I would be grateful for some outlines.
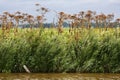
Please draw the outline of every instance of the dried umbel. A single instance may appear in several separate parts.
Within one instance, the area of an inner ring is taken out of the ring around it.
[[[62,16],[66,13],[63,12],[58,13],[61,15],[59,16]]]
[[[9,12],[2,12],[4,13],[2,14],[9,15]]]
[[[114,19],[114,14],[108,14],[107,17],[108,20],[110,21]]]
[[[37,16],[36,18],[39,25],[39,27],[42,22],[43,20],[43,17],[41,16]]]
[[[34,16],[30,15],[28,15],[27,18],[27,22],[29,23],[30,27],[30,29],[32,29],[34,22]]]
[[[63,12],[59,12],[58,15],[59,13],[58,21],[59,27],[62,27],[63,22],[66,20],[70,19],[71,15],[67,14]]]
[[[43,7],[38,3],[35,4],[38,8],[35,10],[41,14],[41,16],[44,16],[48,11],[49,13],[49,11],[47,8]]]
[[[93,17],[94,14],[93,11],[89,10],[85,13],[85,18],[87,22],[87,26],[90,30],[91,27],[91,24]]]
[[[27,16],[29,14],[26,13],[22,13],[23,16]]]
[[[86,12],[82,11],[81,12],[80,11],[78,15],[82,17],[80,18],[83,18],[85,13]]]
[[[18,11],[14,13],[20,15],[22,13]]]
[[[41,10],[45,12],[44,13],[48,12],[49,10],[47,8],[43,7],[41,7]]]
[[[114,18],[114,14],[108,14],[106,17],[106,22],[108,23],[107,26],[107,27],[111,28],[109,27],[113,27],[111,24],[111,22]]]
[[[95,19],[95,21],[98,26],[96,27],[100,26],[97,24],[104,24],[102,23],[106,22],[106,18],[107,18],[105,14],[102,13],[102,14],[95,16],[94,21]]]
[[[103,21],[107,19],[105,18],[107,18],[105,14],[103,14],[103,13],[99,15],[99,20]]]
[[[2,22],[7,21],[7,16],[6,15],[2,15],[2,19],[4,21]]]
[[[7,28],[7,18],[8,20],[7,15],[3,14],[2,16],[1,14],[1,21],[3,33],[4,33]]]
[[[64,20],[63,16],[64,18],[64,12],[60,12],[59,15],[58,21],[59,19],[58,23],[59,25],[58,26],[59,28],[63,26],[62,25]]]
[[[40,4],[38,3],[34,4],[37,6],[40,6]]]
[[[37,16],[37,20],[42,20],[42,16]]]
[[[32,15],[28,15],[27,18],[30,19],[34,17]]]
[[[10,19],[11,18],[14,18],[15,15],[13,14],[9,14]]]
[[[14,16],[8,12],[3,12],[3,15],[1,15],[1,24],[3,32],[7,32],[8,34],[13,25],[13,22]],[[5,33],[5,34],[6,34],[7,33]]]
[[[94,11],[89,10],[85,13],[90,14],[94,13],[92,12]]]
[[[120,23],[120,18],[117,18],[116,21],[118,23]]]
[[[86,19],[90,20],[92,16],[92,14],[87,14],[85,15]]]
[[[25,17],[21,15],[17,15],[19,16],[14,16],[15,21],[18,23],[19,23],[20,19],[23,19]]]
[[[36,11],[39,13],[39,16],[36,17],[38,25],[41,27],[43,27],[43,22],[46,20],[45,15],[48,11],[49,13],[49,9],[41,6],[38,2],[37,4],[35,4],[37,7]]]
[[[87,10],[89,11],[80,11],[79,13],[71,14],[66,13],[62,11],[58,13],[59,12],[55,12],[59,15],[57,16],[58,20],[58,24],[57,22],[59,28],[62,29],[64,21],[65,22],[67,22],[68,23],[70,28],[91,28],[93,22],[95,25],[95,27],[100,27],[98,28],[103,27],[107,28],[111,27],[111,24],[114,23],[112,20],[114,20],[114,14],[106,14],[102,13],[98,15],[97,15],[95,11]],[[41,6],[38,2],[37,4],[34,5],[38,6],[38,12],[40,12],[39,16],[35,16],[35,17],[32,15],[25,13],[21,13],[23,12],[18,11],[12,14],[6,11],[4,12],[3,13],[0,18],[0,23],[4,25],[4,29],[8,29],[8,27],[12,26],[10,25],[11,21],[14,25],[15,24],[16,28],[18,28],[19,24],[30,24],[31,28],[30,26],[31,29],[35,23],[36,24],[43,26],[43,22],[46,20],[45,15],[45,14],[50,10],[46,8]],[[117,18],[115,22],[120,23],[119,19],[118,20]]]

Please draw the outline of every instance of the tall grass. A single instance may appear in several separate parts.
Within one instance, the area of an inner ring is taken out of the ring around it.
[[[64,29],[64,33],[58,34],[58,33],[56,29],[45,29],[42,28],[38,29],[29,30],[25,29],[18,29],[18,31],[15,36],[14,34],[14,30],[11,29],[10,33],[2,35],[2,31],[0,31],[0,42],[0,72],[25,72],[23,65],[27,66],[31,72],[65,72],[90,72],[97,73],[95,72],[106,73],[119,73],[120,71],[120,44],[120,35],[119,29],[110,29],[106,31],[102,30],[101,32],[97,29],[93,29],[87,30],[89,29],[83,29],[75,30],[71,32],[70,33],[68,29]]]

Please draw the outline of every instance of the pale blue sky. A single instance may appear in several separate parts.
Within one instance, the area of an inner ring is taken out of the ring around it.
[[[36,8],[34,4],[36,3],[40,3],[41,5],[46,7],[52,10],[55,10],[59,12],[59,11],[63,11],[67,13],[73,13],[71,14],[77,13],[81,11],[85,11],[90,10],[96,11],[98,14],[102,12],[107,14],[108,13],[114,13],[115,15],[115,17],[120,17],[120,0],[0,0],[0,14],[5,11],[11,12],[20,11],[25,12],[35,15],[39,14],[36,12]],[[49,22],[51,22],[55,16],[55,13],[51,12],[46,15]]]

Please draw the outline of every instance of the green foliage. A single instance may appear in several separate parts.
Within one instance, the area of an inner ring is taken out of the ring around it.
[[[64,33],[58,34],[57,30],[53,29],[46,29],[40,28],[42,29],[34,29],[31,31],[27,31],[27,29],[19,29],[19,31],[15,36],[13,31],[11,31],[9,35],[6,35],[6,37],[0,36],[0,72],[25,72],[23,65],[27,66],[31,72],[44,72],[42,73],[49,72],[89,72],[114,73],[119,73],[120,71],[120,44],[120,38],[118,32],[109,30],[110,31],[104,31],[100,32],[95,29],[88,30],[84,29],[82,30],[78,30],[79,35],[79,39],[77,41],[75,38],[76,34],[73,32],[74,33],[69,33],[68,29],[64,29]],[[1,31],[0,34],[2,35]]]

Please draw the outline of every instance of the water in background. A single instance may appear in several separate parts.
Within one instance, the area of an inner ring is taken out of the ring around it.
[[[0,80],[120,80],[120,74],[90,74],[92,73],[88,74],[84,74],[72,73],[66,74],[68,73],[57,74],[59,73],[54,73],[42,74],[38,73],[37,75],[37,73],[27,74],[23,73],[22,75],[22,73],[18,74],[11,74],[13,73],[9,74],[2,74],[1,72],[0,76]]]

